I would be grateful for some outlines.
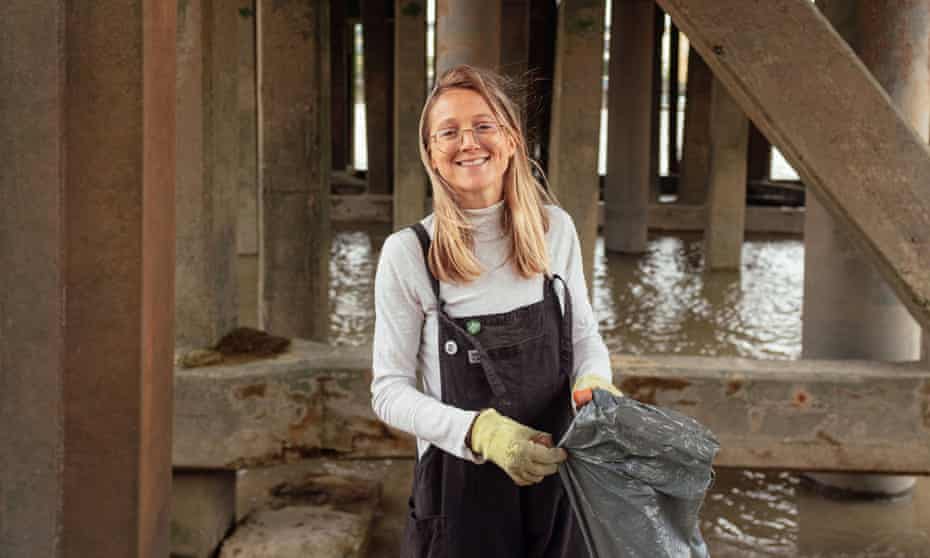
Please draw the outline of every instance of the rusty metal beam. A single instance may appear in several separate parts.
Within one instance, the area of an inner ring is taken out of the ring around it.
[[[646,357],[614,357],[615,382],[628,395],[644,402],[677,410],[697,419],[714,431],[722,444],[715,465],[726,467],[772,468],[807,471],[849,471],[930,475],[930,370],[918,363],[895,364],[864,361],[805,360],[801,361],[757,361],[737,358],[650,356]]]
[[[847,228],[849,235],[877,267],[921,326],[930,329],[930,189],[925,178],[930,175],[930,153],[927,145],[895,109],[887,95],[851,49],[809,0],[770,0],[762,3],[742,0],[657,0],[683,31],[751,119],[781,151],[838,222]]]

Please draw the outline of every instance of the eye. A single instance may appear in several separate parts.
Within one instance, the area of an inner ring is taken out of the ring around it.
[[[455,128],[445,128],[439,130],[435,133],[435,137],[439,140],[442,141],[454,139],[458,134],[458,130]]]
[[[490,134],[495,133],[498,129],[497,123],[487,122],[483,122],[479,123],[475,126],[475,130],[480,134]]]

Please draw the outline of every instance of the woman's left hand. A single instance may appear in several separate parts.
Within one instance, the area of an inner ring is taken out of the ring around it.
[[[599,375],[593,374],[586,374],[579,377],[573,388],[573,400],[577,408],[581,408],[593,399],[593,389],[603,389],[616,396],[623,396],[623,393],[617,388],[611,382]]]

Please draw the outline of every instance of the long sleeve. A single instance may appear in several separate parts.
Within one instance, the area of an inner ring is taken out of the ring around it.
[[[375,279],[375,308],[376,312],[373,353],[372,407],[375,413],[384,422],[438,447],[450,454],[477,462],[482,462],[465,444],[465,437],[477,413],[448,405],[418,389],[417,382],[418,357],[425,330],[424,326],[427,311],[435,312],[435,302],[416,239],[411,242],[412,231],[401,231],[389,237],[384,243]]]
[[[589,300],[583,268],[580,244],[574,224],[565,211],[559,210],[567,222],[565,234],[565,247],[567,251],[564,261],[564,275],[572,296],[573,310],[573,338],[574,360],[573,381],[585,374],[597,374],[612,382],[612,375],[609,353],[599,331],[598,324]]]

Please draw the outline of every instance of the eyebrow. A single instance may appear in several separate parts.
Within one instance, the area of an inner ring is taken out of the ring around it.
[[[437,124],[437,129],[444,126],[457,120],[453,117],[449,117],[444,119]],[[471,118],[474,120],[477,119],[489,119],[493,120],[494,119],[493,115],[485,113],[475,115]]]

